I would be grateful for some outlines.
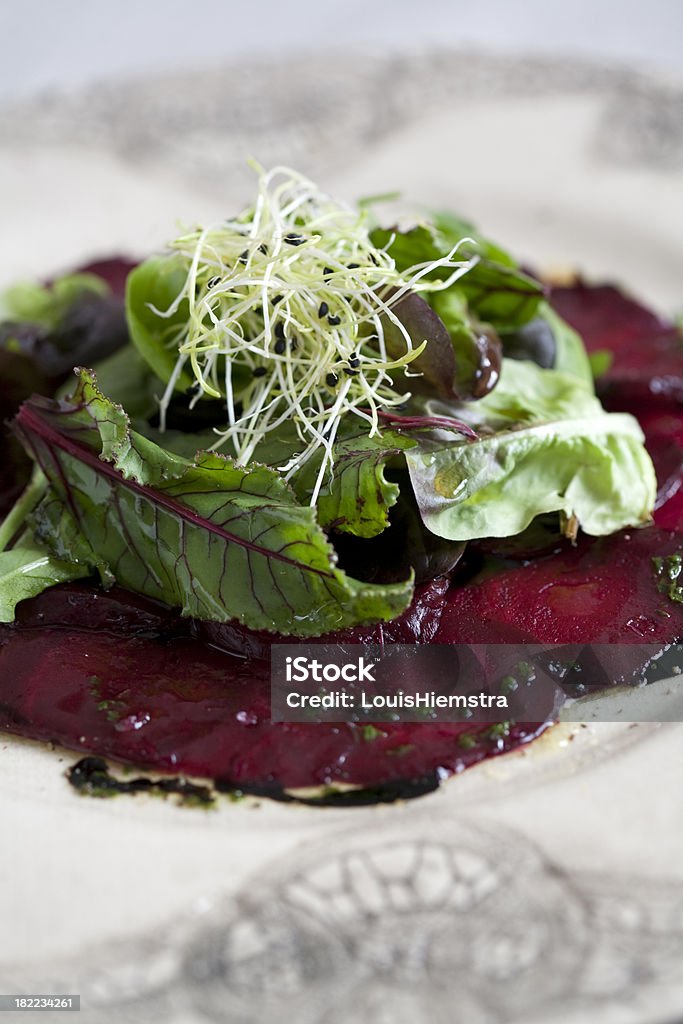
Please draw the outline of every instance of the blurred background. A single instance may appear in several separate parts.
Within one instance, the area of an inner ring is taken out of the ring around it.
[[[47,278],[95,258],[116,254],[144,256],[177,233],[178,225],[221,218],[250,200],[255,180],[246,159],[294,165],[342,199],[399,189],[410,209],[451,208],[472,219],[531,266],[558,271],[580,268],[592,280],[619,280],[664,312],[683,308],[683,0],[248,0],[116,0],[0,0],[0,286],[25,277]],[[504,887],[512,928],[494,948],[534,959],[523,930],[543,909],[532,988],[523,990],[519,1019],[576,1024],[599,1019],[582,999],[618,998],[633,1004],[629,1024],[666,1020],[665,1009],[682,1005],[680,905],[683,833],[680,827],[680,736],[674,731],[636,753],[592,762],[590,771],[567,770],[562,749],[537,788],[513,774],[495,798],[496,775],[474,782],[468,804],[459,785],[438,813],[473,815],[483,803],[495,863],[529,888]],[[302,819],[269,805],[252,814],[174,819],[170,806],[76,806],[50,753],[12,747],[0,772],[0,820],[14,844],[0,842],[0,877],[7,878],[0,927],[0,963],[60,964],[61,975],[107,995],[105,963],[126,992],[135,992],[139,934],[166,937],[166,922],[182,918],[191,903],[240,886],[299,841],[316,839],[332,819]],[[472,956],[498,935],[500,916],[481,920],[468,909]],[[504,972],[482,975],[482,991],[504,1005],[512,985]],[[309,977],[308,950],[273,931],[277,945],[291,954],[301,978]],[[614,960],[609,959],[583,893],[589,882],[605,935],[613,936]],[[652,982],[647,1015],[634,997],[643,980]],[[159,1019],[152,1000],[126,1021]],[[443,987],[446,1021],[463,1003]],[[508,836],[513,827],[528,845],[526,861]],[[439,939],[436,963],[450,963],[451,947]],[[409,929],[410,950],[432,948]],[[373,1017],[389,1020],[381,991]],[[588,976],[585,992],[577,988],[583,963]],[[161,989],[167,968],[159,945]],[[545,877],[537,849],[550,859]],[[634,966],[621,971],[626,949]]]
[[[0,248],[0,284],[25,274],[46,274],[113,251],[141,254],[158,247],[182,224],[218,217],[248,199],[254,183],[247,159],[269,166],[288,162],[348,200],[373,192],[400,191],[408,204],[454,207],[512,246],[522,257],[548,265],[580,265],[599,275],[623,265],[625,279],[639,277],[656,300],[671,306],[680,288],[671,242],[671,210],[683,180],[683,4],[680,0],[477,0],[343,0],[262,0],[245,4],[221,0],[121,0],[115,5],[76,0],[26,0],[21,4],[0,0],[0,219],[5,244]],[[628,261],[636,251],[632,230],[647,220],[658,262]],[[616,202],[619,217],[606,214]]]
[[[657,66],[674,71],[683,69],[683,3],[679,0],[528,0],[479,0],[475,3],[458,0],[394,0],[287,0],[265,0],[244,4],[228,0],[205,0],[200,4],[187,4],[185,0],[121,0],[116,4],[93,3],[88,0],[25,0],[20,4],[4,0],[0,7],[0,36],[5,42],[0,70],[0,93],[5,101],[34,91],[77,86],[115,76],[181,69],[198,69],[247,57],[289,55],[294,63],[310,54],[363,49],[370,57],[387,52],[413,52],[435,47],[473,47],[495,52],[572,55]]]

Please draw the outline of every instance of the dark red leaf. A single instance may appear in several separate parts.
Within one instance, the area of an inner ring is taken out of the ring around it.
[[[456,398],[454,389],[456,372],[456,361],[451,337],[440,318],[421,297],[412,292],[408,292],[396,302],[392,302],[391,295],[383,296],[408,333],[414,348],[418,347],[426,340],[427,344],[424,350],[409,366],[409,372],[423,375],[409,378],[409,388],[412,393],[434,395],[444,399]],[[387,351],[394,358],[399,358],[405,354],[407,349],[406,339],[398,326],[385,315],[382,320]]]

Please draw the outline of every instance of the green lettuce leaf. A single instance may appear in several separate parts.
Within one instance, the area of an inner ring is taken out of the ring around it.
[[[469,311],[479,320],[492,324],[497,330],[511,330],[529,321],[535,314],[544,295],[544,288],[538,281],[519,270],[505,254],[505,262],[490,258],[489,252],[499,256],[502,251],[494,247],[477,245],[466,243],[460,247],[457,258],[465,259],[478,254],[479,260],[453,287],[463,295]],[[391,242],[392,231],[376,228],[372,233],[372,242],[379,247],[388,246],[387,250],[396,262],[397,268],[402,272],[414,265],[439,259],[446,255],[463,236],[459,230],[450,235],[431,224],[422,224],[404,233],[397,233]],[[426,280],[445,277],[446,271],[439,269],[426,275]],[[425,295],[431,302],[433,296]]]
[[[475,245],[465,244],[460,251],[466,256],[479,255],[479,263],[459,281],[458,285],[466,299],[470,310],[475,313],[478,319],[492,324],[499,331],[508,331],[527,323],[538,313],[545,290],[541,283],[521,271],[515,259],[505,250],[478,232],[474,226],[452,214],[441,212],[433,217],[434,233],[440,244],[448,251],[464,237],[471,237]]]
[[[63,276],[54,281],[52,285],[44,285],[34,282],[21,282],[5,290],[0,296],[0,321],[26,322],[36,324],[48,330],[56,329],[71,306],[86,293],[103,296],[109,293],[109,287],[99,276],[88,273],[78,273]]]
[[[178,356],[178,347],[184,337],[189,315],[189,304],[184,298],[171,316],[158,315],[170,308],[184,287],[189,265],[179,254],[151,257],[133,269],[128,276],[126,284],[126,316],[131,339],[139,354],[164,384],[169,381],[175,369]],[[195,377],[189,369],[182,369],[175,382],[175,391],[184,391],[195,386]],[[233,383],[237,392],[250,375],[238,366],[233,366]]]
[[[454,541],[515,535],[523,530],[540,514],[559,511],[589,534],[603,535],[650,520],[657,485],[652,464],[643,446],[643,435],[636,420],[627,414],[606,414],[589,388],[570,375],[541,369],[534,364],[505,360],[499,386],[476,405],[458,406],[454,412],[484,434],[476,441],[445,446],[435,442],[431,451],[407,451],[406,457],[415,494],[425,525],[435,534]],[[438,412],[442,409],[434,402],[429,411]]]
[[[550,327],[554,335],[556,348],[555,353],[554,370],[574,376],[585,383],[592,391],[594,378],[589,358],[580,335],[561,317],[554,310],[548,302],[544,301],[539,304],[537,313]]]
[[[16,432],[49,481],[50,492],[33,514],[39,537],[56,545],[55,554],[111,574],[122,586],[181,608],[184,615],[220,621],[236,619],[253,629],[264,629],[305,637],[353,625],[393,619],[409,605],[413,589],[412,580],[384,586],[360,583],[336,568],[336,555],[316,521],[314,509],[300,505],[290,488],[274,470],[254,464],[243,470],[222,456],[201,451],[192,462],[166,451],[130,429],[126,413],[99,392],[92,371],[79,371],[79,387],[69,404],[36,398],[24,404],[15,422]]]
[[[479,399],[496,386],[501,368],[502,352],[500,341],[492,331],[473,321],[469,316],[464,295],[456,287],[430,296],[431,304],[444,325],[450,336],[454,351],[457,355],[456,362],[454,391],[460,399]]]
[[[49,587],[59,583],[71,581],[88,575],[87,567],[63,561],[50,554],[46,548],[28,535],[23,538],[19,544],[12,549],[0,552],[0,622],[12,622],[15,617],[16,605],[22,600],[36,596]]]
[[[369,427],[353,417],[341,422],[333,448],[334,468],[325,478],[316,504],[317,521],[322,527],[362,537],[375,537],[387,527],[389,510],[397,501],[400,485],[386,477],[387,466],[400,459],[401,454],[418,443],[413,436],[390,429],[382,429],[381,435],[368,437]],[[288,462],[301,448],[301,442],[292,424],[285,423],[258,445],[254,453],[253,461],[277,470]],[[141,423],[141,432],[172,453],[191,459],[201,449],[210,447],[217,439],[212,429],[193,434],[174,430],[159,431]],[[323,455],[322,450],[314,453],[288,483],[300,504],[309,504],[315,486]]]
[[[546,370],[529,361],[505,359],[497,387],[477,403],[466,403],[451,405],[431,402],[426,405],[430,412],[455,414],[475,429],[499,430],[526,424],[549,423],[566,419],[582,418],[587,420],[606,415],[590,384],[577,379],[574,375],[554,370]]]
[[[479,254],[479,262],[449,289],[425,295],[451,336],[458,359],[459,374],[464,379],[472,365],[477,365],[478,347],[481,343],[481,323],[490,324],[502,339],[504,351],[506,338],[536,319],[544,320],[550,328],[554,339],[554,369],[571,374],[591,385],[593,379],[588,358],[581,337],[552,308],[545,298],[543,285],[519,269],[515,261],[506,251],[477,232],[471,224],[450,214],[437,213],[430,224],[422,224],[405,233],[397,233],[388,250],[402,271],[414,264],[441,258],[463,237],[472,237],[474,244],[465,243],[458,252],[464,258]],[[373,233],[374,244],[388,245],[392,232],[377,228]],[[443,271],[431,272],[428,278],[443,276]],[[473,388],[472,397],[481,397]]]
[[[189,307],[186,300],[182,301],[173,315],[169,317],[162,317],[154,310],[165,311],[170,307],[184,286],[187,274],[187,267],[179,256],[158,256],[146,260],[131,271],[126,281],[126,315],[131,339],[142,357],[160,379],[165,382],[171,377],[177,361],[180,334],[189,317]],[[176,388],[183,390],[193,385],[195,377],[189,372],[181,372]]]
[[[449,211],[438,211],[432,214],[431,220],[434,226],[451,247],[463,237],[471,237],[475,242],[479,253],[488,259],[499,264],[513,268],[517,267],[517,262],[512,255],[498,244],[480,233],[473,223]]]
[[[592,375],[596,380],[607,373],[611,367],[614,361],[614,353],[607,349],[598,349],[590,353],[589,357],[589,363]]]
[[[368,437],[368,425],[353,418],[341,424],[334,446],[334,466],[322,485],[316,505],[317,519],[321,526],[364,538],[375,537],[389,525],[388,512],[398,499],[399,485],[386,477],[385,472],[389,463],[417,444],[414,438],[390,429],[383,429],[380,436]],[[278,438],[270,438],[256,449],[255,459],[274,468],[285,464],[294,452],[300,449],[301,443],[293,429],[278,430]],[[316,482],[323,454],[320,450],[292,477],[291,486],[301,504],[308,504]]]

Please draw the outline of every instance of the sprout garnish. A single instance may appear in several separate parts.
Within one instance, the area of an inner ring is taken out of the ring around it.
[[[283,166],[267,172],[259,168],[257,201],[234,218],[182,235],[170,247],[188,262],[185,284],[168,310],[153,310],[160,316],[171,317],[187,299],[190,319],[170,342],[179,350],[176,365],[161,401],[161,425],[164,429],[167,409],[180,375],[189,364],[196,381],[191,407],[205,394],[226,400],[227,426],[216,430],[215,450],[230,445],[240,466],[248,464],[261,440],[288,420],[293,422],[303,447],[280,469],[288,480],[319,448],[325,449],[310,504],[315,504],[327,471],[333,467],[333,447],[341,418],[349,413],[367,422],[369,436],[379,434],[379,412],[403,405],[411,392],[397,390],[394,376],[411,377],[410,366],[430,340],[416,346],[393,309],[405,293],[447,289],[473,266],[477,259],[455,260],[463,238],[442,258],[399,273],[388,249],[375,247],[369,239],[369,213],[336,202],[305,177]],[[405,353],[394,359],[387,354],[383,323],[394,323],[405,339]],[[434,270],[444,270],[444,278],[425,280]]]

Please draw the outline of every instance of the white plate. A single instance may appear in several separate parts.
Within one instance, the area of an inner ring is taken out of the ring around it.
[[[408,805],[341,811],[246,803],[203,814],[151,800],[84,801],[72,793],[62,777],[66,755],[7,737],[0,738],[0,992],[81,991],[86,1020],[244,1021],[386,1021],[485,1022],[657,1022],[683,1008],[683,805],[681,780],[683,726],[560,728],[530,747],[452,779],[435,794]],[[0,154],[1,284],[23,274],[48,274],[89,257],[119,251],[143,253],[172,234],[176,220],[219,216],[249,195],[245,156],[295,163],[347,198],[399,187],[415,203],[458,208],[529,260],[618,278],[667,312],[683,305],[680,283],[683,262],[682,93],[633,74],[554,64],[440,57],[335,67],[315,63],[132,85],[0,111],[0,128],[6,141]]]

